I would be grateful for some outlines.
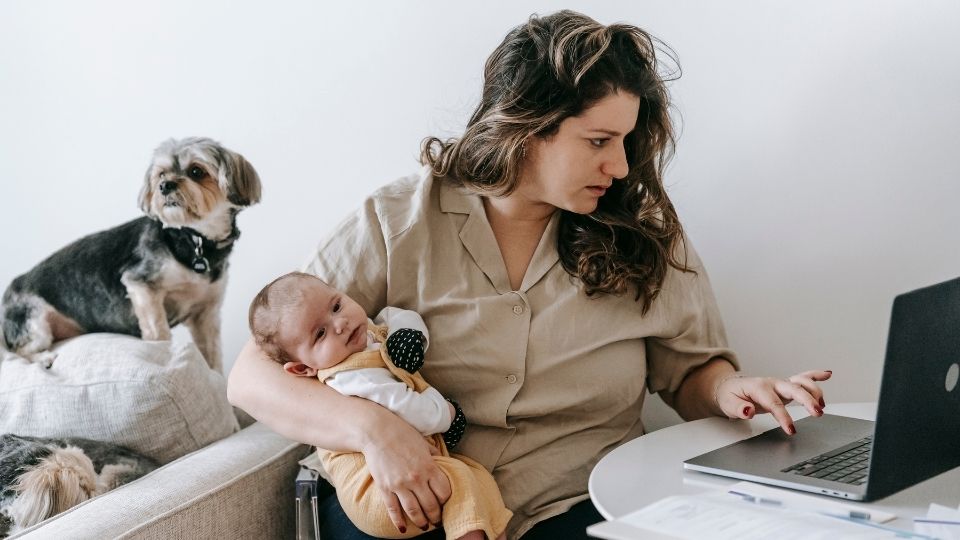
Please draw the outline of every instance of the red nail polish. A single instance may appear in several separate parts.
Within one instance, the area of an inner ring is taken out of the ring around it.
[[[822,408],[826,406],[825,403],[824,399],[822,397],[819,399],[819,403],[821,407]]]
[[[749,406],[745,406],[743,409],[742,414],[745,416],[749,416],[750,411],[750,407]]]
[[[831,371],[833,370],[823,370],[826,372],[830,374],[834,373]]]
[[[823,410],[819,407],[814,407],[814,411],[816,412],[817,416],[822,416],[823,414]]]
[[[792,435],[796,434],[796,430],[794,425],[791,422],[788,427],[788,432],[791,436]]]
[[[425,525],[427,526],[420,527],[422,531],[428,531],[429,529],[429,525]]]
[[[400,526],[399,529],[400,533],[405,534],[406,532],[406,527],[404,526]]]

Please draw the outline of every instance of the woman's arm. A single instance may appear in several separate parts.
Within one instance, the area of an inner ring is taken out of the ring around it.
[[[280,365],[266,357],[250,339],[238,357],[229,375],[227,392],[229,401],[285,437],[333,451],[358,451],[364,454],[368,467],[398,529],[405,528],[404,511],[413,524],[422,528],[440,521],[440,508],[450,495],[449,481],[435,464],[431,455],[432,448],[416,430],[383,407],[361,398],[343,396],[312,378],[294,377],[284,373]]]
[[[370,443],[369,434],[377,432],[373,429],[384,420],[377,409],[364,401],[343,396],[311,378],[295,377],[285,373],[280,366],[264,356],[253,341],[249,340],[242,350],[229,374],[227,392],[229,401],[272,429],[287,438],[334,451],[358,451]]]

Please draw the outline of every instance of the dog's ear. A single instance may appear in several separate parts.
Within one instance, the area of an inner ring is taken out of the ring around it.
[[[145,173],[144,182],[139,194],[139,206],[144,213],[150,215],[150,203],[153,193],[151,182],[151,177],[153,169],[153,165],[152,162]]]
[[[250,163],[240,154],[225,149],[221,152],[220,167],[218,172],[221,188],[225,190],[228,201],[239,206],[248,206],[258,203],[261,198],[261,184],[258,174]]]

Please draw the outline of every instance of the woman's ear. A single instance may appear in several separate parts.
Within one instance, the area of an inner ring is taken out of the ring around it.
[[[283,368],[287,373],[297,376],[304,377],[313,377],[317,375],[317,370],[303,363],[294,361],[284,363]]]

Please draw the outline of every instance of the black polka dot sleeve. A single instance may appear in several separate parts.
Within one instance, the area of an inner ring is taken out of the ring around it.
[[[392,333],[386,341],[387,352],[394,364],[398,367],[410,373],[415,373],[422,367],[424,360],[424,336],[422,332],[418,330],[406,328],[401,328]]]
[[[452,450],[460,441],[464,433],[467,422],[466,418],[459,404],[452,400],[447,399],[455,407],[455,416],[449,429],[441,435],[446,445],[448,450]]]

